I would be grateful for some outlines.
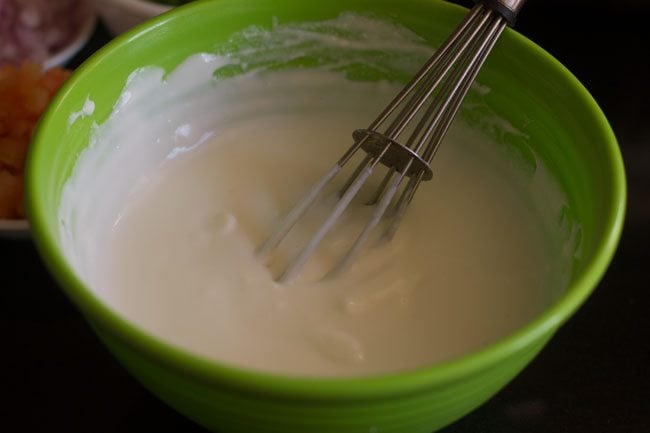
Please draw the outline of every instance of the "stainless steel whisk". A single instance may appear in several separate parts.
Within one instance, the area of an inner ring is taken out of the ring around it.
[[[336,274],[347,268],[358,254],[381,219],[386,217],[391,219],[383,235],[386,239],[391,239],[421,182],[431,179],[433,175],[430,164],[481,67],[505,27],[513,24],[517,15],[525,0],[478,0],[471,11],[415,76],[398,94],[370,126],[353,132],[354,143],[335,164],[309,191],[284,218],[257,251],[258,257],[264,257],[275,249],[333,179],[360,149],[367,153],[340,191],[340,197],[327,218],[299,254],[292,260],[278,281],[285,282],[294,279],[380,163],[389,169],[369,203],[377,207],[351,247],[329,274]]]

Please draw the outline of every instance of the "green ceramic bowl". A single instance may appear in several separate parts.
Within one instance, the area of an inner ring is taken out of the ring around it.
[[[180,351],[136,328],[106,306],[85,287],[63,255],[59,237],[57,211],[63,185],[70,174],[78,155],[87,146],[91,123],[105,121],[129,74],[139,66],[156,65],[171,69],[192,53],[208,51],[233,33],[251,25],[269,26],[274,16],[282,22],[331,19],[343,11],[369,12],[399,21],[436,45],[467,12],[459,7],[432,0],[329,0],[307,2],[300,0],[219,0],[192,3],[159,17],[119,37],[81,66],[55,99],[41,123],[28,158],[27,201],[33,237],[48,266],[64,290],[119,361],[150,390],[179,411],[203,425],[222,432],[336,433],[429,433],[457,419],[488,399],[523,369],[595,288],[613,255],[621,231],[625,201],[624,170],[617,143],[605,117],[584,87],[559,63],[533,43],[511,30],[506,30],[479,78],[495,90],[488,95],[490,107],[528,135],[530,144],[543,159],[568,197],[567,213],[581,228],[583,254],[573,264],[573,279],[567,291],[539,317],[516,332],[482,350],[449,362],[398,374],[349,379],[307,379],[257,373],[232,368]],[[68,115],[79,108],[88,95],[97,104],[93,116],[69,128]]]

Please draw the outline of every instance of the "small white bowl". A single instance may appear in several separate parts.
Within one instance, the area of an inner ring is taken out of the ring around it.
[[[172,6],[164,5],[144,0],[94,0],[95,5],[102,19],[112,34],[117,35],[146,20],[172,9]]]
[[[49,69],[58,66],[63,66],[76,54],[83,48],[91,37],[94,31],[96,22],[96,14],[94,9],[90,8],[84,20],[77,33],[67,46],[64,47],[57,52],[53,54],[43,62],[44,69]]]

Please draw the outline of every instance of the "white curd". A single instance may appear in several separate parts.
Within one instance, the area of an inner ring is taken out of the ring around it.
[[[366,126],[402,85],[396,82],[351,80],[348,68],[370,46],[388,51],[395,67],[411,68],[412,58],[425,58],[431,50],[411,32],[383,21],[347,15],[321,25],[276,26],[271,32],[251,28],[234,38],[240,55],[195,55],[168,75],[154,67],[134,72],[107,122],[96,127],[89,147],[81,156],[64,192],[59,213],[66,254],[89,287],[116,311],[151,334],[189,351],[230,365],[297,375],[360,375],[416,368],[450,359],[478,349],[516,330],[549,305],[569,278],[560,254],[566,239],[549,239],[564,201],[539,162],[531,173],[509,160],[502,146],[462,122],[453,128],[433,163],[434,179],[420,188],[393,242],[370,245],[351,270],[338,278],[321,281],[319,276],[341,255],[370,210],[361,201],[371,193],[366,190],[295,283],[277,284],[273,277],[309,235],[328,206],[328,196],[268,263],[256,259],[254,252],[276,222],[350,144],[352,130]],[[337,62],[311,69],[268,70],[255,51],[261,37],[268,52],[270,45],[289,50],[274,56],[288,59],[292,50],[280,42],[301,37],[313,44],[311,50],[333,49]],[[336,36],[318,32],[327,27],[367,28],[364,34]],[[236,64],[243,72],[231,78],[215,78],[214,72]],[[379,45],[388,32],[392,45]],[[533,199],[536,194],[545,198],[542,204]]]

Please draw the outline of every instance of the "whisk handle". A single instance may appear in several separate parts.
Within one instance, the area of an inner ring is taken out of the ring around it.
[[[515,24],[516,18],[520,10],[524,4],[526,0],[475,0],[475,3],[480,3],[501,14],[511,27]]]

